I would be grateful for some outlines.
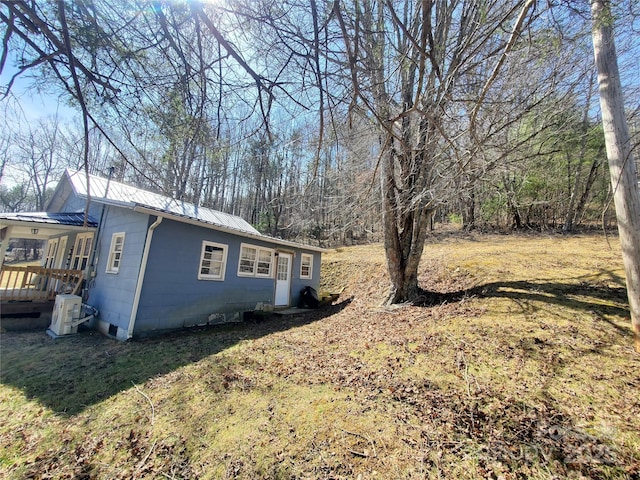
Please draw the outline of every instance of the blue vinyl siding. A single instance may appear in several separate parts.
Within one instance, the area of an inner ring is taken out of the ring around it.
[[[97,308],[100,312],[99,319],[125,330],[128,329],[141,260],[149,224],[149,216],[147,215],[120,208],[109,206],[105,211],[102,230],[97,241],[98,255],[95,270],[96,277],[91,280],[88,303]],[[125,237],[120,267],[117,274],[106,273],[109,251],[113,233],[125,232]]]
[[[245,243],[278,250],[278,245],[165,219],[154,232],[135,327],[135,333],[155,330],[179,328],[209,323],[209,316],[221,315],[254,310],[258,303],[274,304],[275,278],[241,277],[237,275],[241,243]],[[203,240],[228,245],[225,281],[197,280]],[[298,304],[300,289],[305,285],[313,285],[316,289],[319,282],[319,269],[320,254],[314,251],[314,279],[301,281],[299,277],[300,252],[288,247],[282,250],[294,253],[294,261],[292,271],[292,305]],[[275,273],[275,259],[273,267]]]
[[[56,206],[61,203],[61,208],[52,209],[49,211],[64,212],[84,212],[86,205],[86,199],[80,198],[72,195],[63,200],[61,199],[52,199],[51,203]],[[91,201],[89,209],[89,214],[97,220],[99,220],[102,210],[102,205]]]
[[[273,278],[240,277],[237,275],[241,243],[292,254],[290,305],[298,305],[301,289],[308,285],[318,290],[319,284],[321,253],[292,246],[283,246],[272,242],[219,231],[211,228],[165,218],[154,231],[150,248],[136,319],[134,335],[155,330],[165,330],[230,320],[238,313],[254,310],[260,303],[272,305],[274,301],[277,258],[273,260]],[[141,263],[149,227],[156,220],[157,216],[136,212],[130,208],[103,204],[92,201],[88,212],[97,220],[102,219],[102,230],[94,234],[94,247],[97,251],[94,274],[87,282],[89,296],[85,302],[99,309],[99,320],[118,327],[118,338],[125,338],[131,316]],[[198,280],[203,240],[228,246],[224,280]],[[64,176],[49,204],[49,212],[83,212],[87,201],[75,194],[68,178]],[[126,235],[118,274],[106,273],[112,234],[122,232]],[[313,255],[312,279],[300,279],[301,252]],[[66,250],[74,246],[76,233],[69,232]]]
[[[319,287],[320,279],[320,273],[321,253],[309,251],[303,249],[296,252],[293,263],[292,275],[293,277],[291,292],[292,298],[292,305],[299,305],[300,292],[305,286],[310,286],[317,291]],[[300,279],[301,257],[301,253],[309,254],[313,256],[312,278],[308,279]]]

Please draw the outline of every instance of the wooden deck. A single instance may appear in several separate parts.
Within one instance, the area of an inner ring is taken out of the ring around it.
[[[17,266],[3,265],[0,274],[0,302],[20,301],[44,302],[54,300],[56,295],[62,293],[79,294],[82,286],[83,272],[79,270],[46,268],[38,266]]]

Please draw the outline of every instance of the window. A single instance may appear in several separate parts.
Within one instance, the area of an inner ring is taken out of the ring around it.
[[[273,251],[260,249],[258,251],[257,271],[256,274],[258,276],[266,276],[270,278],[273,259]]]
[[[108,260],[107,265],[106,273],[117,274],[121,263],[125,236],[125,233],[114,233],[112,237]]]
[[[198,279],[203,280],[224,280],[227,255],[227,245],[226,245],[203,241]]]
[[[255,262],[257,254],[257,249],[253,247],[243,246],[241,248],[239,267],[238,274],[241,275],[253,275],[255,271]]]
[[[75,270],[84,270],[87,266],[92,245],[93,237],[93,233],[86,233],[77,235],[73,251],[71,264],[71,268]]]
[[[242,244],[241,249],[238,271],[238,276],[251,276],[271,278],[274,258],[274,251],[270,249],[262,248],[250,245]]]
[[[301,256],[300,279],[312,279],[313,261],[313,255],[309,254],[302,254]]]

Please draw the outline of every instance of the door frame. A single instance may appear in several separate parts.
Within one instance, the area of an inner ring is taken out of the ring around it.
[[[290,252],[278,252],[276,259],[275,284],[274,291],[274,307],[282,307],[289,306],[291,301],[291,292],[293,269],[293,264],[294,254]],[[285,256],[289,259],[287,276],[286,283],[287,281],[286,287],[284,287],[278,282],[285,282],[279,279],[280,258],[285,257]],[[278,303],[278,288],[286,288],[286,303]]]

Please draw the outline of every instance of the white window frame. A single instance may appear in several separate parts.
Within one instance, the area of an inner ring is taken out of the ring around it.
[[[122,262],[122,257],[124,249],[125,236],[125,232],[116,232],[118,233],[113,233],[109,250],[108,260],[107,262],[106,273],[113,274],[118,274],[120,266]],[[116,249],[120,244],[120,249],[116,251]],[[120,242],[117,241],[120,239]]]
[[[198,280],[207,280],[224,281],[226,269],[228,249],[228,245],[207,241],[203,241],[199,265],[198,274]],[[204,265],[204,261],[213,263],[214,262],[220,262],[220,275],[202,273],[203,268],[211,268]],[[209,258],[205,258],[207,247],[213,247],[222,250],[222,258],[220,261]]]
[[[260,247],[256,245],[241,243],[240,250],[237,275],[240,277],[273,278],[275,257],[275,250],[270,248]],[[268,269],[268,273],[259,273],[258,271],[262,264],[266,263],[264,258],[260,255],[269,255]],[[243,257],[243,253],[245,250],[254,251],[251,257],[247,256]],[[251,271],[242,271],[243,268],[251,267]]]
[[[300,274],[300,279],[312,279],[313,275],[313,263],[314,259],[313,254],[301,253]],[[303,273],[305,266],[308,266],[308,273],[306,274]],[[309,262],[307,263],[305,262],[305,258]]]
[[[93,248],[94,232],[89,232],[87,233],[81,233],[76,236],[71,261],[70,268],[76,270],[83,270],[87,268],[89,262],[89,258]]]

